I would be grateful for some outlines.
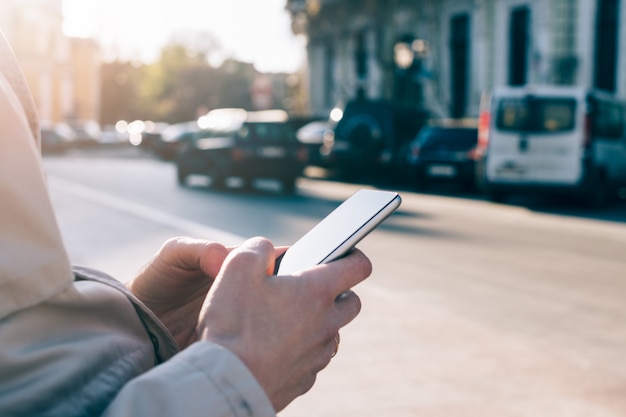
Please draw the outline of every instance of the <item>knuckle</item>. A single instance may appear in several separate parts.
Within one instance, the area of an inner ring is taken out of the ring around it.
[[[167,239],[162,246],[161,251],[168,251],[181,245],[187,242],[188,238],[182,237],[173,237],[168,239]]]

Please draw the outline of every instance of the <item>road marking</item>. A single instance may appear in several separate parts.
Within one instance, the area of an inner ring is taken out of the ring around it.
[[[119,211],[172,228],[177,229],[193,237],[201,237],[213,241],[219,242],[225,245],[239,245],[247,239],[243,237],[220,229],[210,227],[203,224],[184,219],[180,217],[150,208],[146,206],[128,201],[111,194],[89,188],[67,180],[49,176],[48,181],[49,186],[57,189],[62,192],[73,195],[82,199]]]

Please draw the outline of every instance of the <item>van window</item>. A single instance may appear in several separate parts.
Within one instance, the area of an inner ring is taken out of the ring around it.
[[[549,98],[524,97],[520,98],[510,98],[502,99],[497,110],[496,119],[496,126],[499,130],[508,131],[517,131],[533,133],[548,133],[561,132],[573,130],[575,126],[576,104],[575,99],[563,98]]]

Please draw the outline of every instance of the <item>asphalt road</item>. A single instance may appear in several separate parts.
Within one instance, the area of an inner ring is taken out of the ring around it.
[[[315,387],[279,414],[284,417],[317,416],[367,417],[372,416],[605,417],[626,415],[626,215],[624,202],[596,212],[558,202],[520,200],[507,205],[492,204],[476,196],[436,190],[424,195],[401,189],[403,203],[399,211],[359,245],[374,261],[374,276],[356,289],[363,300],[362,314],[343,330],[339,354],[319,377]],[[298,196],[288,197],[275,192],[269,182],[253,193],[212,191],[201,186],[185,188],[177,187],[172,164],[139,155],[121,158],[116,155],[90,156],[75,154],[44,159],[51,191],[67,246],[74,262],[104,269],[123,280],[131,276],[168,236],[186,234],[234,243],[252,235],[268,236],[277,244],[290,244],[359,187],[368,185],[301,179]]]

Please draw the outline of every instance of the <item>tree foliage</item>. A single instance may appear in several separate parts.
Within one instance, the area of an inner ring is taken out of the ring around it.
[[[229,59],[222,62],[219,67],[210,65],[212,43],[205,37],[194,38],[195,46],[191,47],[182,43],[173,42],[162,49],[159,59],[153,63],[136,66],[131,63],[117,61],[104,64],[102,71],[102,106],[101,123],[106,124],[114,123],[118,120],[133,120],[137,119],[159,121],[171,123],[192,120],[211,109],[222,107],[238,107],[251,109],[251,86],[258,73],[251,64]]]
[[[128,62],[122,62],[116,61],[104,65],[101,70],[101,115],[100,119],[102,124],[112,124],[119,120],[143,119],[147,114],[139,103],[139,94],[138,90],[143,74],[143,68],[133,65]]]

